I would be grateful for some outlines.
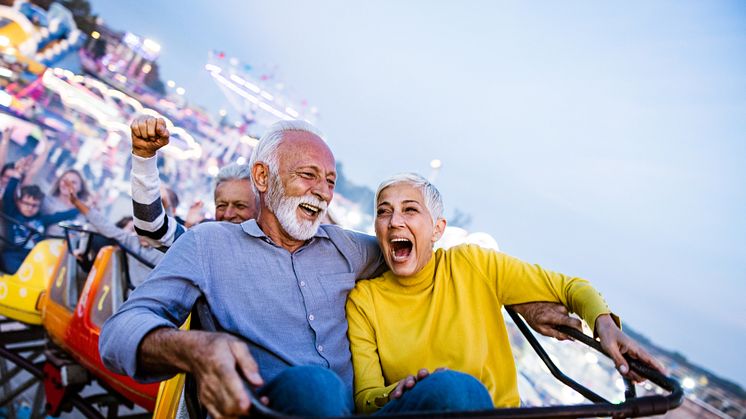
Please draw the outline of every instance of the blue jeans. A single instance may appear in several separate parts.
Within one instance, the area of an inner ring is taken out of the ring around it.
[[[406,392],[398,399],[391,400],[378,411],[375,415],[381,415],[411,412],[435,412],[481,410],[492,409],[494,408],[491,398],[486,388],[482,383],[472,376],[461,372],[447,370],[434,373],[422,380],[418,381],[414,387]]]
[[[352,411],[352,398],[349,390],[338,376],[329,369],[317,366],[295,366],[287,369],[274,378],[259,390],[259,396],[265,396],[269,398],[271,408],[283,413],[291,415],[309,417],[348,416]]]

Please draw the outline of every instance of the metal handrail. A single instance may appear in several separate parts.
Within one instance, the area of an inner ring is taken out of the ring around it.
[[[117,240],[106,236],[94,230],[87,229],[86,227],[81,225],[67,222],[60,222],[59,225],[65,232],[66,239],[68,240],[68,249],[70,249],[70,244],[68,230],[76,231],[98,236],[112,241],[126,253],[134,258],[147,267],[152,269],[156,266],[139,255]]]
[[[7,237],[5,237],[5,232],[0,232],[0,241],[4,242],[8,246],[14,248],[21,249],[25,248],[26,244],[30,241],[32,237],[36,236],[45,237],[44,233],[39,231],[35,228],[16,219],[10,216],[3,212],[0,212],[0,217],[3,221],[11,223],[17,225],[22,226],[28,230],[26,237],[21,243],[16,243],[12,241]]]

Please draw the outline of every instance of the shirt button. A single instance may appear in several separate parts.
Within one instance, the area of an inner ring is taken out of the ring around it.
[[[312,314],[308,316],[308,319],[311,321],[313,321],[315,318],[316,317]]]
[[[301,287],[303,287],[307,284],[303,281],[301,281],[300,284]]]
[[[319,352],[323,352],[323,345],[318,345],[317,348]]]

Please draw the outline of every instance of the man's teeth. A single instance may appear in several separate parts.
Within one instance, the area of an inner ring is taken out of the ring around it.
[[[402,238],[393,238],[395,239],[391,239],[392,244],[393,243],[398,242],[409,242],[410,240]]]
[[[316,212],[317,214],[320,210],[321,209],[317,207],[309,204],[303,203],[299,204],[300,207],[309,211],[315,214]]]

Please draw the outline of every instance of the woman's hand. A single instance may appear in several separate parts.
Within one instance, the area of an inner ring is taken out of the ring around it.
[[[416,376],[410,375],[399,381],[399,382],[395,388],[390,394],[389,399],[392,400],[399,399],[406,391],[410,390],[415,386],[417,382],[423,380],[431,374],[427,369],[423,368],[418,371]],[[434,370],[433,373],[434,373],[446,370],[443,366]]]
[[[90,207],[80,200],[75,192],[75,188],[71,181],[67,180],[62,180],[61,182],[60,189],[61,193],[69,199],[70,203],[80,211],[83,215],[87,215],[90,211]]]
[[[666,374],[665,370],[661,363],[654,358],[646,351],[642,347],[639,343],[622,332],[608,313],[597,317],[595,327],[595,331],[600,340],[601,345],[614,362],[618,371],[624,376],[636,382],[646,381],[643,377],[631,370],[623,355],[626,354],[642,362],[651,368],[663,374]]]

